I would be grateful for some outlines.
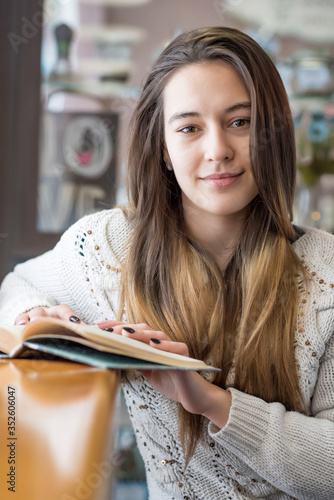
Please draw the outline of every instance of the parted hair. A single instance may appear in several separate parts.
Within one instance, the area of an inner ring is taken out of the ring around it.
[[[304,269],[292,246],[295,233],[292,223],[292,215],[296,171],[293,120],[284,86],[274,64],[262,48],[251,37],[233,28],[211,27],[194,30],[180,35],[167,46],[154,65],[145,83],[132,120],[132,136],[129,149],[128,168],[128,186],[131,203],[130,214],[133,230],[130,248],[123,268],[119,315],[125,306],[129,321],[147,323],[154,329],[164,331],[171,339],[187,343],[191,356],[209,361],[223,370],[215,376],[213,383],[225,388],[229,372],[233,374],[233,386],[242,391],[262,398],[268,402],[279,401],[289,410],[304,411],[294,353],[294,340],[299,299],[299,284],[307,279]],[[187,235],[183,217],[181,192],[173,172],[168,170],[163,162],[164,140],[163,98],[166,85],[178,69],[190,64],[204,64],[218,61],[229,64],[237,72],[249,94],[251,103],[250,146],[251,167],[259,193],[249,205],[241,236],[226,268],[221,270],[210,253]],[[192,456],[200,436],[204,418],[187,412],[179,405],[179,427],[187,461]]]

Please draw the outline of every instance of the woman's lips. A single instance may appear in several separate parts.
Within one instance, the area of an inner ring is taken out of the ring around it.
[[[238,174],[227,173],[221,174],[214,174],[201,178],[202,182],[203,181],[210,186],[216,188],[220,188],[227,187],[233,184],[242,174],[242,172]]]

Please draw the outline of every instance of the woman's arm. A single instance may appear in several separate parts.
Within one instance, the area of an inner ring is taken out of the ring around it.
[[[98,318],[115,316],[113,308],[117,301],[117,295],[119,283],[119,273],[125,247],[131,232],[131,228],[122,210],[118,208],[99,212],[82,218],[65,232],[54,249],[39,257],[18,265],[4,280],[0,294],[0,322],[13,323],[19,314],[38,306],[49,307],[65,304],[82,320],[87,323],[91,323]],[[62,307],[61,314],[65,311]]]
[[[90,248],[86,248],[87,244],[80,241],[81,246],[85,249],[85,263],[79,254],[82,249],[77,244],[78,236],[82,236],[85,226],[91,220],[87,217],[79,221],[66,231],[54,248],[42,255],[17,265],[12,272],[5,277],[0,290],[0,323],[14,324],[19,315],[35,308],[42,308],[34,315],[49,315],[49,308],[57,306],[59,313],[53,309],[50,314],[65,319],[63,306],[60,310],[58,304],[65,304],[79,316],[89,310],[89,291],[92,286],[88,287],[85,280],[84,271],[87,260],[90,265],[93,261]],[[82,296],[84,296],[84,304],[81,303]],[[29,315],[22,318],[29,320]]]
[[[115,317],[114,308],[116,306],[119,283],[119,273],[124,257],[125,251],[131,232],[131,227],[122,209],[111,209],[102,211],[82,218],[66,231],[54,249],[41,256],[19,265],[4,280],[0,294],[0,322],[13,323],[18,315],[26,311],[39,306],[46,307],[54,306],[58,304],[65,304],[86,323],[91,323],[95,320],[102,317]]]
[[[332,500],[334,496],[334,335],[327,346],[322,364],[321,364],[312,401],[312,412],[314,416],[307,416],[296,412],[288,411],[279,403],[267,403],[260,399],[231,389],[232,401],[229,420],[223,430],[211,423],[208,428],[211,437],[236,455],[269,483],[299,500]]]
[[[0,293],[0,323],[14,324],[18,315],[38,306],[43,307],[50,307],[65,302],[68,298],[60,279],[56,264],[57,260],[54,249],[34,259],[32,259],[22,264],[18,264],[13,271],[6,276],[1,286]]]

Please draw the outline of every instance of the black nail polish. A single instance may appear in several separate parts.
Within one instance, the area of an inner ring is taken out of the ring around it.
[[[160,344],[162,342],[160,340],[155,338],[151,338],[150,340],[154,343],[156,344]]]
[[[135,333],[135,330],[133,328],[127,327],[123,327],[123,329],[129,333]]]
[[[79,323],[81,320],[76,316],[72,316],[68,319],[72,322],[75,323]]]
[[[113,328],[109,327],[110,328],[104,328],[103,330],[108,332],[112,332],[115,330]]]

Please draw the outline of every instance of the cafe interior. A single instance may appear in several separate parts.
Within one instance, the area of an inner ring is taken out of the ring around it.
[[[64,231],[83,216],[127,203],[126,170],[130,120],[143,84],[154,62],[167,44],[182,32],[204,26],[225,26],[240,29],[255,39],[273,60],[286,88],[294,120],[297,155],[297,182],[294,212],[294,223],[334,232],[334,1],[328,0],[146,0],[2,0],[0,7],[1,54],[0,113],[0,280],[18,264],[52,249]],[[136,445],[136,433],[127,414],[118,372],[47,360],[25,360],[25,365],[0,359],[0,378],[2,385],[10,383],[18,390],[18,428],[21,449],[17,499],[38,500],[47,499],[148,500],[144,465]],[[8,462],[1,459],[0,498],[8,498],[2,478],[8,471]],[[0,418],[0,445],[6,423],[3,414]],[[6,405],[2,394],[1,405]]]

